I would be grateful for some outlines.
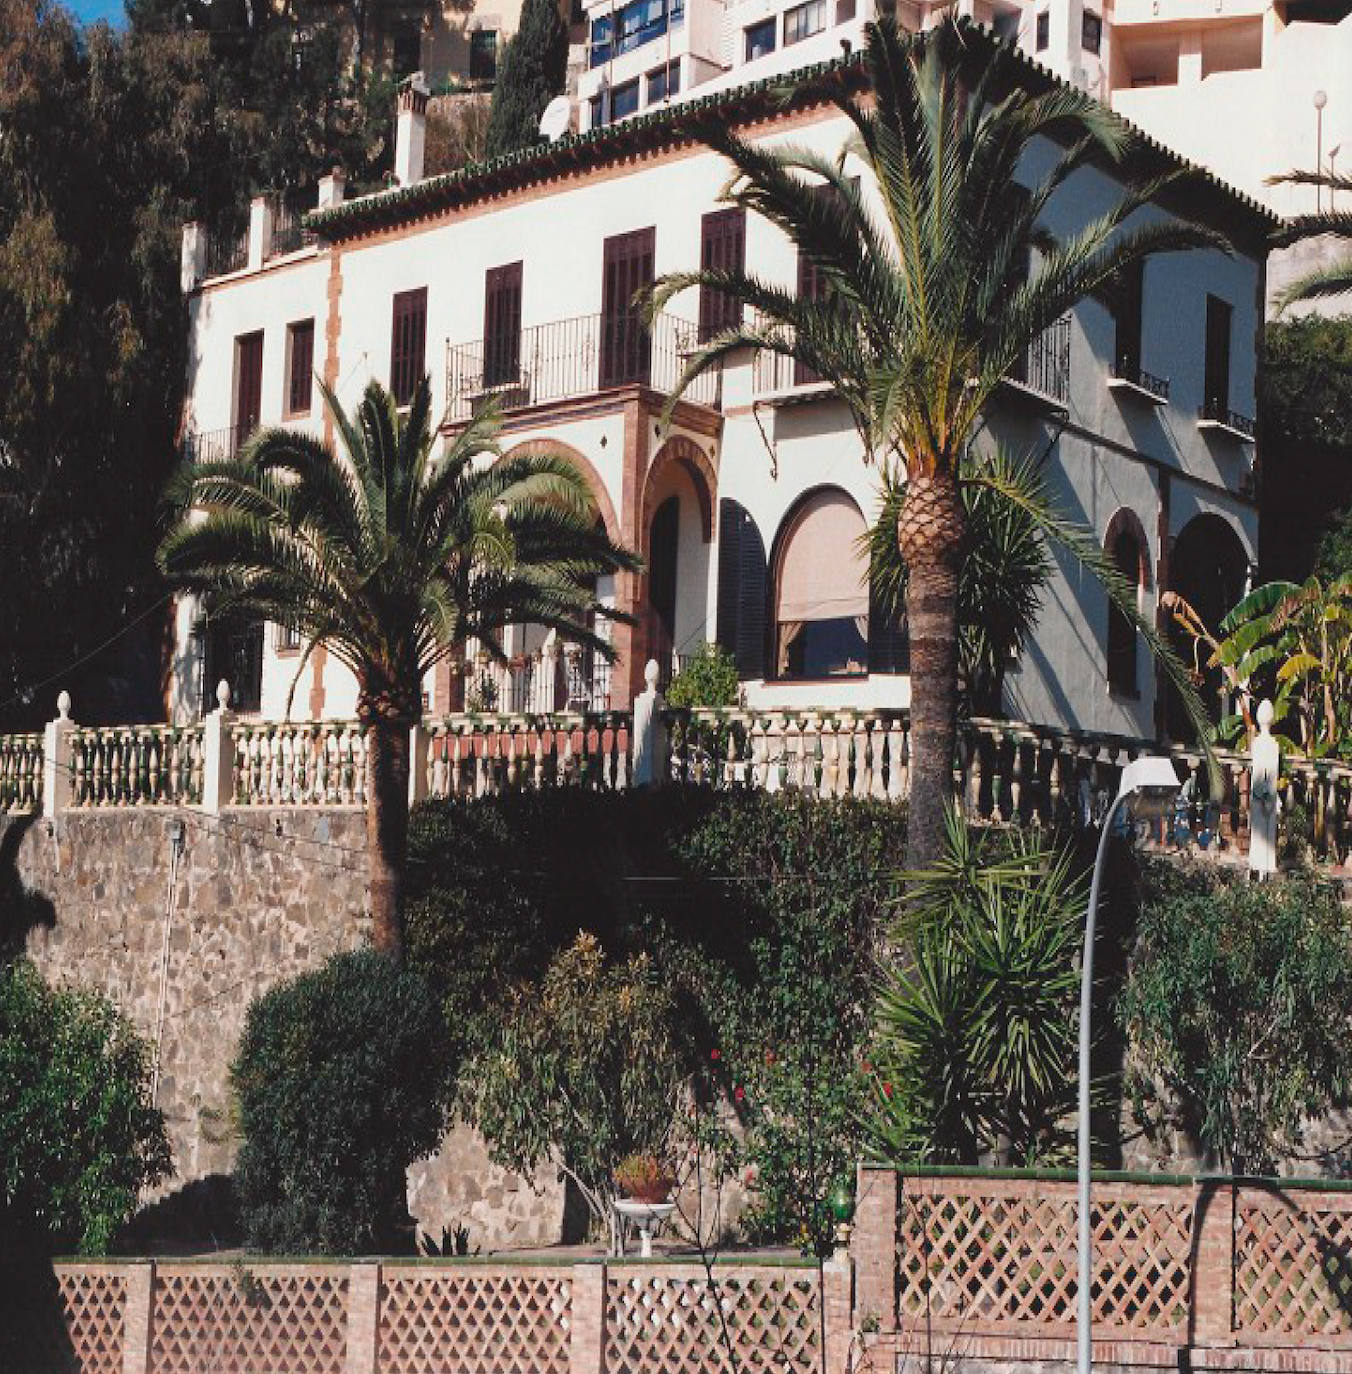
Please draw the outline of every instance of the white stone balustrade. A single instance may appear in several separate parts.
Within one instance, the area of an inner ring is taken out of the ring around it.
[[[7,813],[26,813],[41,809],[43,802],[44,745],[43,735],[35,733],[0,735],[0,815]]]

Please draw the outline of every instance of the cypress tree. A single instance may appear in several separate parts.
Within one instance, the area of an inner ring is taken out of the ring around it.
[[[486,142],[486,154],[489,158],[527,147],[539,141],[539,121],[549,101],[565,90],[568,34],[557,0],[524,0],[518,32],[504,47],[497,82],[493,93]]]

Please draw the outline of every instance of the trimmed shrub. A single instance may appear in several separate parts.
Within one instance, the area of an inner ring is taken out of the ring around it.
[[[421,976],[370,950],[334,956],[319,969],[280,984],[251,1005],[231,1075],[244,1141],[235,1166],[235,1182],[248,1244],[264,1251],[359,1253],[409,1248],[412,1237],[406,1209],[406,1170],[411,1163],[434,1152],[442,1138],[452,1066],[448,1039],[438,1004]]]
[[[104,1254],[136,1208],[140,1191],[169,1175],[170,1157],[163,1116],[150,1102],[150,1049],[113,1005],[98,993],[50,988],[28,961],[20,960],[0,971],[0,1253],[15,1253],[24,1246],[76,1247],[81,1254]]]
[[[716,644],[703,643],[670,683],[666,696],[667,705],[682,708],[735,706],[739,700],[740,681],[735,659],[726,649]]]

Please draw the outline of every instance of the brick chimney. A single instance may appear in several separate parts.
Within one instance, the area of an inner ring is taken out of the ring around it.
[[[422,72],[417,72],[400,86],[397,104],[397,124],[394,171],[398,186],[408,186],[423,179],[427,103],[430,94]]]

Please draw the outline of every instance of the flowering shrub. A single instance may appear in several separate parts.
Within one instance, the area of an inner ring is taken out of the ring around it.
[[[654,1155],[646,1153],[636,1153],[626,1156],[614,1170],[614,1182],[622,1196],[642,1202],[661,1203],[666,1201],[676,1184],[674,1172]]]

